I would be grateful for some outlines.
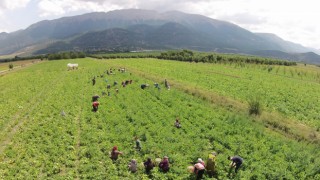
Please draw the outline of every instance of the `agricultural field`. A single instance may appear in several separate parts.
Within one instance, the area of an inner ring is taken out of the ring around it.
[[[198,158],[207,159],[209,153],[213,151],[217,152],[217,179],[320,179],[319,122],[320,72],[317,68],[300,66],[296,67],[273,66],[259,65],[237,64],[215,64],[193,63],[148,59],[95,60],[87,58],[72,60],[46,61],[0,76],[0,179],[195,179],[194,175],[187,171],[187,167],[193,165]],[[144,171],[141,163],[149,157],[153,159],[168,156],[172,167],[168,173],[162,173],[156,167],[149,176]],[[228,174],[230,160],[226,157],[239,154],[245,160],[238,174]],[[263,107],[261,115],[248,115],[248,102],[251,98],[258,98]],[[108,157],[113,146],[117,146],[123,153],[115,163]],[[96,94],[100,94],[98,113],[91,112],[91,97]],[[138,173],[129,173],[127,166],[131,159],[137,159],[139,166]],[[136,151],[134,137],[140,137],[142,145],[142,151]],[[67,71],[67,63],[79,63],[79,69]],[[178,116],[182,124],[182,128],[178,129],[172,125]],[[170,90],[165,89],[163,79],[167,79],[171,86]],[[108,76],[105,71],[115,67],[115,74]],[[132,80],[132,84],[122,87],[121,81]],[[116,70],[124,66],[128,72],[121,73]],[[302,124],[306,131],[301,134],[297,132]],[[150,84],[148,88],[141,90],[140,84]],[[160,90],[152,86],[156,82],[160,84]],[[92,79],[95,75],[97,84],[92,85]],[[111,89],[106,89],[107,84],[111,84]],[[270,118],[276,121],[263,121]],[[110,95],[101,95],[110,91]],[[113,86],[114,81],[119,85]]]

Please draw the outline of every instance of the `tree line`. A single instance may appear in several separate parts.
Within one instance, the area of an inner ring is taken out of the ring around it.
[[[98,55],[94,54],[88,56],[91,57],[101,59],[127,58],[154,58],[168,60],[173,60],[190,62],[194,62],[199,63],[197,62],[210,63],[246,63],[255,64],[276,65],[293,66],[298,64],[295,62],[282,60],[267,58],[257,57],[253,56],[249,56],[230,54],[207,53],[203,52],[196,52],[189,50],[175,50],[173,51],[160,52],[142,53],[118,53],[102,54]]]
[[[196,52],[189,50],[171,50],[173,51],[159,52],[135,52],[117,53],[95,54],[87,54],[83,52],[73,52],[75,51],[55,53],[43,55],[32,56],[24,57],[20,57],[16,56],[13,58],[4,59],[0,60],[0,62],[8,62],[22,60],[39,59],[43,60],[44,59],[53,60],[68,59],[72,59],[90,57],[100,59],[130,58],[153,58],[160,59],[182,61],[191,62],[214,63],[246,63],[255,64],[276,65],[293,66],[298,64],[296,62],[277,59],[257,57],[255,56],[250,56],[231,54],[205,53],[207,52]]]
[[[46,59],[51,60],[71,59],[81,58],[85,58],[86,56],[87,55],[83,52],[75,52],[72,51],[68,52],[62,52],[49,54],[43,55],[28,56],[24,57],[16,56],[13,58],[0,59],[0,62],[9,62],[20,61],[27,60],[38,59],[42,60]]]

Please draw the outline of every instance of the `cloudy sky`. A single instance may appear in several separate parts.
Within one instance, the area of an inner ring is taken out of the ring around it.
[[[253,32],[261,32],[274,33],[284,39],[310,47],[320,49],[320,23],[317,21],[320,16],[320,12],[317,0],[0,0],[0,32],[12,32],[21,29],[25,29],[30,25],[39,21],[47,19],[55,19],[60,17],[77,15],[95,11],[109,11],[119,9],[135,8],[156,10],[160,12],[172,10],[178,10],[188,13],[204,15],[216,19],[228,21],[238,25]]]

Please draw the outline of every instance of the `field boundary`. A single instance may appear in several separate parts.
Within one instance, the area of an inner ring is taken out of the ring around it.
[[[4,75],[10,73],[15,72],[19,70],[23,69],[27,67],[29,67],[36,64],[44,62],[45,61],[36,60],[38,61],[36,61],[33,63],[28,63],[18,66],[14,67],[13,69],[9,69],[0,71],[0,75]]]

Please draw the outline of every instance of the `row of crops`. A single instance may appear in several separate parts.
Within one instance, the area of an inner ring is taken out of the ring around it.
[[[142,59],[138,61],[130,60],[118,60],[113,63],[120,64],[124,63],[131,68],[142,70],[148,74],[161,76],[173,79],[173,80],[215,92],[223,96],[231,97],[238,100],[245,102],[254,96],[259,98],[262,103],[267,110],[280,112],[286,116],[294,118],[320,130],[320,115],[319,117],[320,108],[319,103],[320,91],[317,90],[320,88],[320,83],[316,80],[306,75],[309,78],[301,80],[301,78],[294,78],[289,75],[282,74],[287,71],[282,68],[288,68],[287,72],[293,71],[292,67],[275,67],[274,69],[281,69],[283,73],[279,73],[272,71],[263,70],[262,66],[248,65],[242,67],[224,64],[217,64],[213,65],[202,63],[186,63],[167,61],[161,61],[153,59]],[[311,71],[312,74],[316,73]]]
[[[288,139],[263,127],[244,116],[229,111],[223,108],[187,94],[172,87],[170,91],[164,89],[163,82],[158,82],[162,88],[158,90],[152,86],[154,82],[133,72],[129,68],[134,68],[157,75],[160,79],[171,79],[178,80],[178,70],[185,76],[184,81],[197,85],[201,88],[207,88],[204,79],[196,81],[189,76],[199,76],[209,71],[202,66],[195,65],[191,71],[183,64],[172,64],[162,61],[131,60],[127,61],[100,61],[89,59],[63,61],[51,61],[40,64],[0,77],[1,106],[0,173],[0,179],[149,179],[195,179],[187,170],[187,166],[192,165],[199,157],[205,160],[210,152],[217,151],[218,179],[226,179],[228,170],[228,156],[237,154],[243,157],[245,161],[239,173],[233,177],[237,179],[315,179],[320,178],[320,166],[318,145]],[[163,174],[156,167],[150,176],[145,174],[142,167],[135,174],[128,172],[127,165],[131,159],[136,159],[140,165],[148,157],[154,158],[169,156],[171,167],[169,173]],[[115,81],[119,83],[130,78],[134,82],[126,87],[114,86],[109,90],[110,96],[104,95],[99,100],[100,104],[98,113],[91,112],[91,95],[109,91],[105,87]],[[123,154],[114,164],[109,157],[109,152],[115,144]],[[107,76],[103,72],[110,68],[126,67],[130,72]],[[66,64],[78,62],[80,69],[72,71],[67,71]],[[142,151],[136,151],[134,140],[135,135],[139,137],[142,143]],[[182,125],[182,129],[176,129],[173,125],[176,117],[180,118]],[[139,87],[142,83],[147,83],[151,86],[144,90]],[[96,75],[96,85],[92,86],[91,78]],[[244,74],[233,72],[232,76],[241,76]],[[167,72],[172,66],[176,66],[175,71]],[[183,72],[184,67],[189,74]],[[115,93],[117,87],[120,93]]]

